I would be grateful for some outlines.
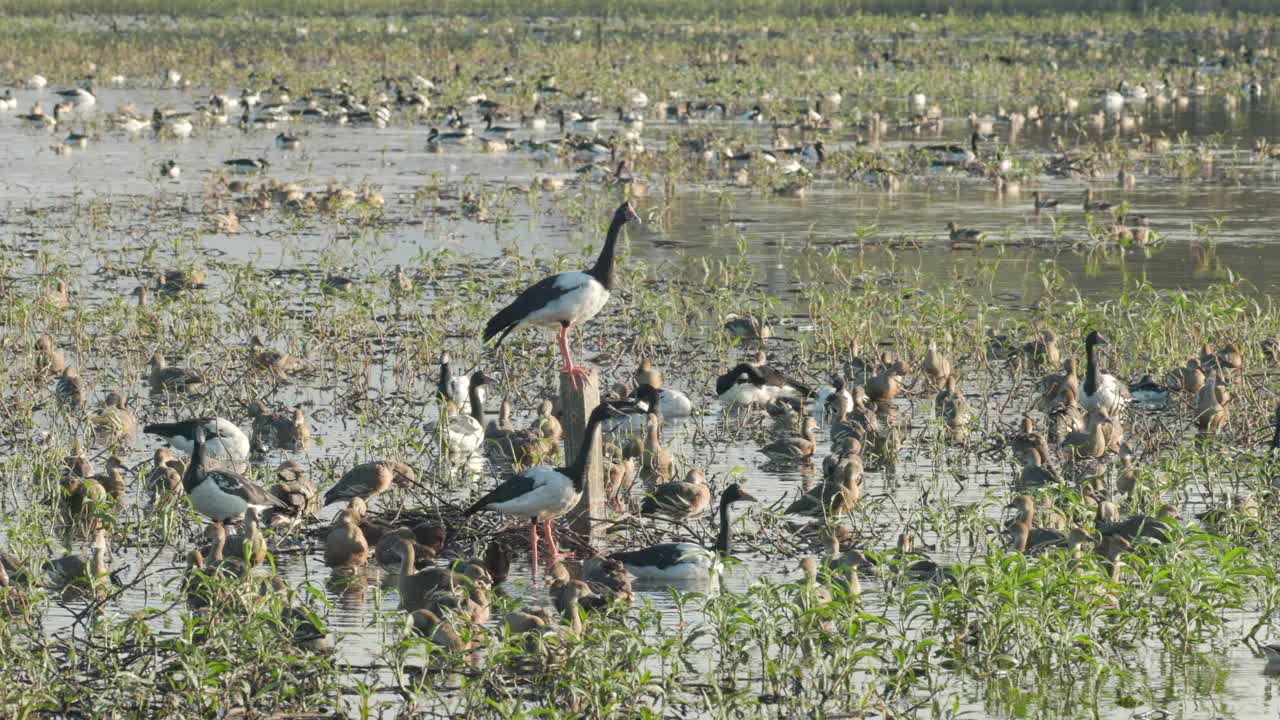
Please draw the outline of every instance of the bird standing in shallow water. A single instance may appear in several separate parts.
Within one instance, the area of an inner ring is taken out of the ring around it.
[[[587,375],[587,370],[573,364],[568,345],[568,331],[572,326],[589,320],[599,313],[609,300],[614,281],[614,262],[616,242],[622,228],[628,222],[640,222],[630,202],[624,202],[615,212],[603,247],[595,265],[587,271],[569,271],[550,276],[524,290],[516,299],[493,316],[486,325],[483,335],[484,342],[496,337],[495,349],[511,331],[523,324],[559,325],[557,340],[563,363],[560,372],[570,374],[576,387],[579,377]]]

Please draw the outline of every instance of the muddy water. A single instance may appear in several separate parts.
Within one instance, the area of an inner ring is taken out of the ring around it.
[[[243,221],[249,231],[234,235],[206,234],[203,246],[226,262],[268,267],[311,266],[335,255],[357,276],[382,274],[397,262],[412,268],[423,251],[445,248],[487,257],[513,247],[528,254],[578,248],[583,241],[556,212],[530,208],[523,192],[537,177],[551,175],[582,183],[571,165],[541,165],[526,152],[486,155],[464,146],[428,153],[424,127],[399,124],[380,130],[316,125],[287,128],[304,136],[304,149],[286,154],[272,146],[273,132],[242,133],[233,128],[202,130],[186,141],[155,141],[148,132],[131,138],[102,122],[101,112],[121,104],[191,106],[188,94],[142,90],[103,90],[96,109],[72,119],[70,129],[97,128],[88,148],[60,156],[49,149],[66,135],[26,129],[10,114],[0,116],[0,140],[9,166],[0,181],[0,242],[22,277],[35,275],[30,252],[42,242],[62,242],[86,232],[77,270],[85,279],[81,298],[105,301],[130,286],[92,281],[103,261],[89,249],[130,247],[146,236],[148,207],[200,208],[208,175],[232,157],[266,157],[272,162],[267,176],[320,188],[331,180],[382,187],[391,221],[380,229],[372,259],[320,223],[293,229],[268,215]],[[1109,178],[1093,184],[1100,197],[1149,215],[1167,244],[1151,251],[1088,251],[1055,238],[1050,217],[1032,214],[1028,187],[1022,197],[998,197],[983,181],[937,173],[914,179],[894,194],[820,177],[802,200],[731,191],[732,207],[723,205],[724,182],[683,188],[667,202],[668,221],[629,230],[631,253],[660,267],[678,256],[735,257],[740,232],[771,291],[782,295],[795,286],[796,260],[805,244],[859,254],[870,267],[891,267],[885,242],[892,242],[893,265],[944,278],[957,266],[1005,259],[995,287],[1014,305],[1034,296],[1028,274],[1049,260],[1071,275],[1083,294],[1105,294],[1138,275],[1163,288],[1200,288],[1233,274],[1269,294],[1280,289],[1280,251],[1273,230],[1280,215],[1280,164],[1267,165],[1249,151],[1257,137],[1280,138],[1280,114],[1269,104],[1227,113],[1217,106],[1147,116],[1146,133],[1227,138],[1216,165],[1243,173],[1241,182],[1201,179],[1183,182],[1156,175],[1140,176],[1135,190],[1123,191]],[[375,664],[386,640],[375,624],[380,614],[394,612],[397,600],[393,591],[342,592],[328,582],[329,572],[315,552],[280,557],[279,570],[286,581],[328,588],[330,625],[345,638],[340,652],[355,665]],[[971,481],[958,488],[915,443],[905,451],[896,480],[869,473],[865,495],[909,507],[927,489],[944,487],[963,504],[1003,493],[1009,469],[952,457]],[[513,188],[510,224],[499,225],[423,212],[411,198],[427,182],[453,187],[464,180],[491,190]],[[1274,717],[1280,702],[1257,681],[1258,662],[1234,644],[1222,654],[1218,713],[1240,718]],[[764,467],[754,440],[729,445],[708,468],[716,476],[739,469],[765,505],[786,501],[812,480],[812,472]],[[669,424],[664,437],[679,457],[701,457],[692,440],[694,429],[719,422],[709,387],[692,387],[670,374],[668,385],[688,392],[706,415]],[[1188,696],[1196,681],[1188,669],[1167,667],[1158,648],[1134,655],[1154,686],[1166,672],[1183,678],[1160,703],[1189,717],[1203,716]],[[312,421],[313,435],[324,440],[301,459],[313,466],[330,458],[349,464],[354,435],[343,419],[319,414]],[[1080,182],[1041,177],[1040,190],[1061,199],[1068,218],[1066,240],[1081,240]],[[729,589],[743,589],[756,577],[794,578],[792,563],[765,562],[746,554],[744,565],[725,581]],[[952,220],[993,233],[993,246],[972,253],[949,250],[944,225]],[[1048,153],[1047,129],[1026,129],[1006,151],[1023,162]],[[515,567],[509,590],[518,596],[543,597],[541,579],[531,585],[527,564]],[[286,392],[285,404],[306,400],[321,408],[333,401],[333,390],[303,387]],[[89,233],[77,211],[93,204],[110,207],[107,229]],[[914,433],[924,432],[932,412],[928,403],[901,403]],[[976,712],[984,707],[984,687],[962,683],[959,692]],[[1211,223],[1221,217],[1212,248],[1199,241],[1193,226]],[[155,168],[172,158],[184,169],[177,181],[157,178]],[[651,123],[645,140],[661,145],[677,128]],[[877,522],[879,537],[887,545],[897,522],[891,515]],[[142,462],[155,446],[150,438],[139,441],[129,463]],[[963,140],[963,120],[953,120],[942,140]],[[142,593],[125,597],[121,611],[136,609],[149,601]],[[669,607],[667,593],[655,588],[644,593],[658,607]],[[861,249],[854,245],[855,228],[874,226]],[[51,107],[53,96],[19,92],[24,107],[39,97]],[[176,215],[172,222],[191,228],[204,226],[192,217]],[[987,399],[991,412],[1006,405],[998,391]],[[54,627],[77,608],[53,609]],[[869,582],[866,595],[874,609],[880,589]],[[1013,420],[1022,406],[1011,402],[1002,419]],[[946,548],[943,557],[972,552],[972,548]],[[1129,717],[1129,711],[1112,709],[1106,717]],[[49,210],[31,221],[28,210]],[[907,143],[890,135],[887,147]],[[519,137],[550,139],[551,132]],[[849,137],[828,143],[838,149]],[[117,562],[130,563],[129,550]]]

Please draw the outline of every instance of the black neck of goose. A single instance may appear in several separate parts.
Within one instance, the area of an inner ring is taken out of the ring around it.
[[[200,481],[203,474],[207,455],[207,448],[205,442],[198,434],[195,438],[190,461],[185,469],[183,477],[183,484],[185,492],[190,493]]]
[[[591,456],[599,442],[599,427],[604,417],[593,414],[585,429],[585,438],[582,446],[572,464],[568,467],[566,472],[573,484],[575,492],[582,492],[584,484],[587,465]]]
[[[615,252],[616,242],[623,226],[627,221],[626,213],[615,213],[607,234],[604,245],[595,265],[589,272],[606,290],[612,290],[615,272]]]
[[[1276,428],[1274,434],[1271,448],[1273,451],[1280,452],[1280,413],[1278,413],[1276,419]]]
[[[1096,391],[1099,386],[1099,371],[1096,357],[1097,353],[1095,342],[1089,341],[1087,344],[1087,361],[1086,376],[1084,388],[1085,393],[1090,395]]]
[[[483,427],[485,424],[485,411],[480,394],[481,386],[473,382],[469,387],[470,415]]]
[[[722,497],[719,510],[720,518],[720,524],[715,549],[720,556],[727,556],[730,554],[732,530],[731,532],[730,504]]]
[[[437,388],[437,397],[446,400],[455,400],[452,396],[452,380],[450,364],[446,362],[441,364],[439,381]]]

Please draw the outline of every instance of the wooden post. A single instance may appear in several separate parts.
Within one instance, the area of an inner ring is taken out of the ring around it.
[[[564,435],[564,460],[567,466],[577,457],[579,450],[587,441],[585,434],[587,420],[600,401],[598,373],[593,369],[589,369],[589,376],[582,381],[582,388],[575,388],[568,374],[560,374],[560,396],[563,413],[562,420]],[[588,459],[583,494],[577,507],[568,514],[572,530],[589,542],[594,538],[591,519],[603,517],[605,505],[605,492],[603,482],[602,442],[596,442],[594,451]]]

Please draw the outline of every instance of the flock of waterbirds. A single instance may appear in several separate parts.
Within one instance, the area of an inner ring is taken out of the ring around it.
[[[1096,198],[1093,186],[1112,178],[1124,192],[1134,187],[1141,165],[1179,149],[1201,158],[1203,172],[1222,175],[1208,146],[1182,147],[1186,140],[1142,133],[1144,120],[1150,114],[1188,112],[1208,104],[1233,110],[1263,101],[1272,61],[1270,49],[1242,46],[1211,57],[1166,58],[1159,82],[1122,80],[1083,98],[1045,88],[1041,101],[986,113],[974,107],[963,120],[966,143],[931,141],[955,130],[938,99],[919,86],[890,104],[898,113],[859,110],[856,99],[835,88],[797,99],[777,98],[770,91],[747,97],[689,97],[675,90],[659,100],[634,87],[611,99],[589,90],[563,88],[555,75],[505,67],[497,74],[471,73],[461,97],[455,88],[468,72],[456,64],[450,76],[390,75],[362,88],[348,81],[298,92],[280,78],[258,78],[237,92],[208,94],[188,107],[158,104],[149,114],[129,101],[109,114],[100,110],[94,83],[103,78],[95,65],[80,86],[50,91],[43,75],[34,74],[0,98],[0,108],[32,128],[68,135],[49,148],[60,154],[86,149],[93,143],[148,136],[167,142],[238,131],[253,139],[258,133],[273,134],[272,149],[286,155],[306,151],[309,125],[374,130],[400,124],[423,129],[423,147],[431,152],[519,153],[550,165],[534,182],[543,190],[558,191],[575,182],[605,183],[634,198],[649,195],[651,175],[661,171],[659,156],[674,147],[685,160],[738,187],[761,187],[779,196],[802,196],[817,182],[856,183],[890,192],[939,172],[988,184],[999,197],[1026,203],[1032,216],[1082,210],[1090,242],[1150,245],[1162,239],[1149,216],[1120,203]],[[258,184],[226,175],[267,173],[273,163],[262,155],[222,159],[220,190],[230,190],[236,200],[208,211],[215,230],[238,232],[240,217],[279,207],[299,213],[332,212],[358,205],[381,208],[386,200],[368,181],[356,187],[333,183],[323,190],[306,190],[300,182],[269,178]],[[951,248],[966,249],[1001,240],[1001,229],[964,227],[952,219],[944,225]],[[1054,198],[1033,187],[1038,176],[1082,181],[1079,202]],[[857,66],[859,74],[909,69],[915,61],[884,52]],[[1044,156],[1017,146],[1020,134],[1046,135],[1050,152]],[[176,180],[183,169],[173,158],[147,169],[156,178]],[[193,87],[191,79],[171,68],[163,73],[164,86],[181,90]],[[1137,151],[1106,146],[1107,139],[1139,137]],[[1262,137],[1254,150],[1264,161],[1280,157]],[[115,74],[105,79],[112,88],[130,87],[136,81]],[[26,112],[19,112],[25,91],[37,95]],[[574,172],[559,172],[557,163],[568,163]],[[663,136],[646,135],[646,129],[661,129]]]
[[[430,432],[447,464],[464,469],[481,456],[505,471],[501,483],[474,489],[458,517],[398,525],[399,513],[374,513],[381,497],[423,483],[424,472],[392,457],[363,462],[321,489],[298,462],[284,462],[265,484],[241,474],[257,452],[305,453],[311,436],[304,412],[250,408],[251,433],[224,417],[191,417],[143,425],[142,433],[162,440],[141,489],[155,506],[187,506],[209,523],[189,553],[183,590],[193,608],[215,613],[227,588],[251,578],[254,592],[291,592],[271,571],[267,559],[297,537],[316,537],[326,564],[349,576],[384,569],[413,629],[448,651],[473,652],[496,623],[539,638],[529,646],[556,657],[552,638],[580,636],[594,612],[630,602],[633,584],[701,586],[732,570],[734,505],[753,501],[749,475],[713,487],[700,467],[679,476],[663,431],[715,403],[724,422],[769,429],[759,453],[771,463],[811,467],[821,479],[778,510],[796,521],[786,527],[816,550],[799,563],[806,588],[829,599],[834,588],[853,596],[890,556],[921,581],[944,584],[954,579],[947,561],[929,557],[905,528],[895,548],[860,547],[847,527],[864,495],[864,472],[892,472],[910,437],[900,412],[909,395],[930,400],[947,444],[969,444],[975,413],[960,365],[932,338],[921,357],[874,354],[796,377],[766,355],[773,332],[768,318],[745,314],[717,330],[741,342],[745,355],[702,391],[681,392],[664,384],[662,357],[642,358],[630,382],[615,385],[588,419],[580,452],[556,465],[565,433],[555,398],[542,399],[533,423],[517,429],[506,400],[494,419],[485,403],[504,380],[479,368],[462,374],[442,351],[436,400],[441,412]],[[854,128],[842,127],[840,92],[822,93],[797,114],[763,100],[739,109],[730,101],[670,98],[653,104],[642,91],[629,91],[607,118],[598,98],[569,99],[551,75],[538,76],[526,108],[476,95],[441,107],[433,79],[390,78],[364,93],[349,85],[309,90],[300,100],[279,80],[266,89],[211,96],[191,110],[156,107],[149,116],[126,107],[110,117],[112,129],[168,142],[234,125],[244,133],[271,132],[278,152],[300,152],[308,140],[285,130],[299,121],[378,128],[406,117],[421,125],[426,149],[467,148],[486,153],[523,152],[583,164],[575,175],[615,186],[626,199],[614,209],[595,265],[546,277],[520,293],[472,333],[497,348],[522,326],[555,327],[562,372],[574,386],[595,381],[570,350],[572,329],[589,334],[617,285],[616,251],[625,226],[642,221],[636,205],[649,191],[635,168],[649,162],[645,124],[713,129],[678,142],[680,150],[741,186],[766,173],[777,195],[801,195],[817,178],[838,173],[893,191],[910,175],[941,171],[973,175],[1012,197],[1024,181],[991,137],[1030,126],[1126,131],[1146,105],[1184,107],[1204,72],[1248,74],[1235,84],[1235,102],[1259,101],[1264,92],[1251,49],[1229,62],[1205,61],[1182,71],[1189,86],[1123,84],[1098,95],[1098,114],[1082,113],[1077,99],[968,119],[969,144],[918,143],[893,151],[863,151],[895,133],[910,139],[943,132],[944,120],[924,92],[912,90],[898,120],[873,114]],[[1185,441],[1210,443],[1231,418],[1234,384],[1246,382],[1246,356],[1280,360],[1280,346],[1273,338],[1224,338],[1221,347],[1204,346],[1181,366],[1123,380],[1105,371],[1106,329],[1067,339],[1047,329],[1024,337],[990,336],[978,351],[995,363],[1039,376],[1026,418],[998,447],[1018,462],[1006,533],[1008,548],[1029,555],[1056,552],[1098,556],[1118,575],[1125,556],[1144,543],[1164,543],[1186,521],[1173,503],[1148,512],[1121,512],[1138,482],[1141,453],[1129,442],[1128,423],[1138,413],[1165,412],[1195,431]],[[97,390],[86,385],[52,336],[39,335],[32,346],[33,363],[76,434],[111,452],[100,475],[80,447],[68,459],[56,504],[67,540],[86,539],[91,550],[50,559],[3,556],[0,578],[13,599],[41,584],[68,597],[110,593],[109,517],[140,490],[128,487],[131,470],[117,455],[135,446],[138,424],[121,391],[108,391],[97,410],[86,410]],[[603,456],[610,510],[643,518],[664,540],[642,547],[597,548],[575,538],[579,558],[562,553],[555,525],[579,505],[590,455]],[[220,230],[233,233],[241,215],[278,205],[307,213],[384,201],[372,186],[306,191],[297,183],[225,181],[239,200],[216,219]],[[60,92],[49,116],[39,101],[18,118],[34,127],[68,133],[56,152],[84,151],[104,138],[81,128],[97,99],[88,84]],[[516,549],[527,549],[535,573],[545,565],[551,611],[538,603],[491,619],[491,596],[508,580]],[[1150,218],[1097,199],[1086,186],[1080,209],[1104,219],[1105,239],[1143,244],[1157,240]],[[155,396],[178,397],[208,389],[209,378],[154,355],[146,385]],[[1078,487],[1096,514],[1084,522],[1033,500],[1036,489],[1065,483]],[[482,513],[498,513],[520,527],[520,537],[506,528],[472,557],[458,540]],[[1063,147],[1044,171],[1089,182],[1104,172],[1104,160]],[[259,368],[286,382],[299,363],[256,337],[248,351]],[[333,639],[310,614],[297,610],[289,616],[298,644],[323,651]],[[1240,495],[1194,520],[1207,525],[1256,514],[1262,498]],[[773,144],[749,150],[714,131],[737,123],[772,128]],[[950,222],[947,237],[956,250],[980,245],[987,233]],[[270,160],[226,158],[225,171],[257,175],[271,171]],[[715,517],[715,544],[696,542],[683,523]],[[181,272],[145,292],[199,289],[201,281]],[[1031,211],[1057,212],[1060,203],[1035,191]],[[484,82],[499,89],[527,81],[505,72]],[[154,169],[160,177],[179,178],[182,169],[170,159]],[[318,522],[321,507],[342,505],[330,526]],[[538,184],[557,191],[565,180],[549,173]],[[50,302],[69,304],[66,287],[52,288]],[[1280,452],[1279,407],[1269,449]],[[7,93],[0,111],[16,109],[18,97]],[[1121,187],[1133,181],[1131,168],[1118,169]],[[843,129],[857,132],[850,142],[830,139]],[[341,290],[353,281],[335,276],[325,282]]]

